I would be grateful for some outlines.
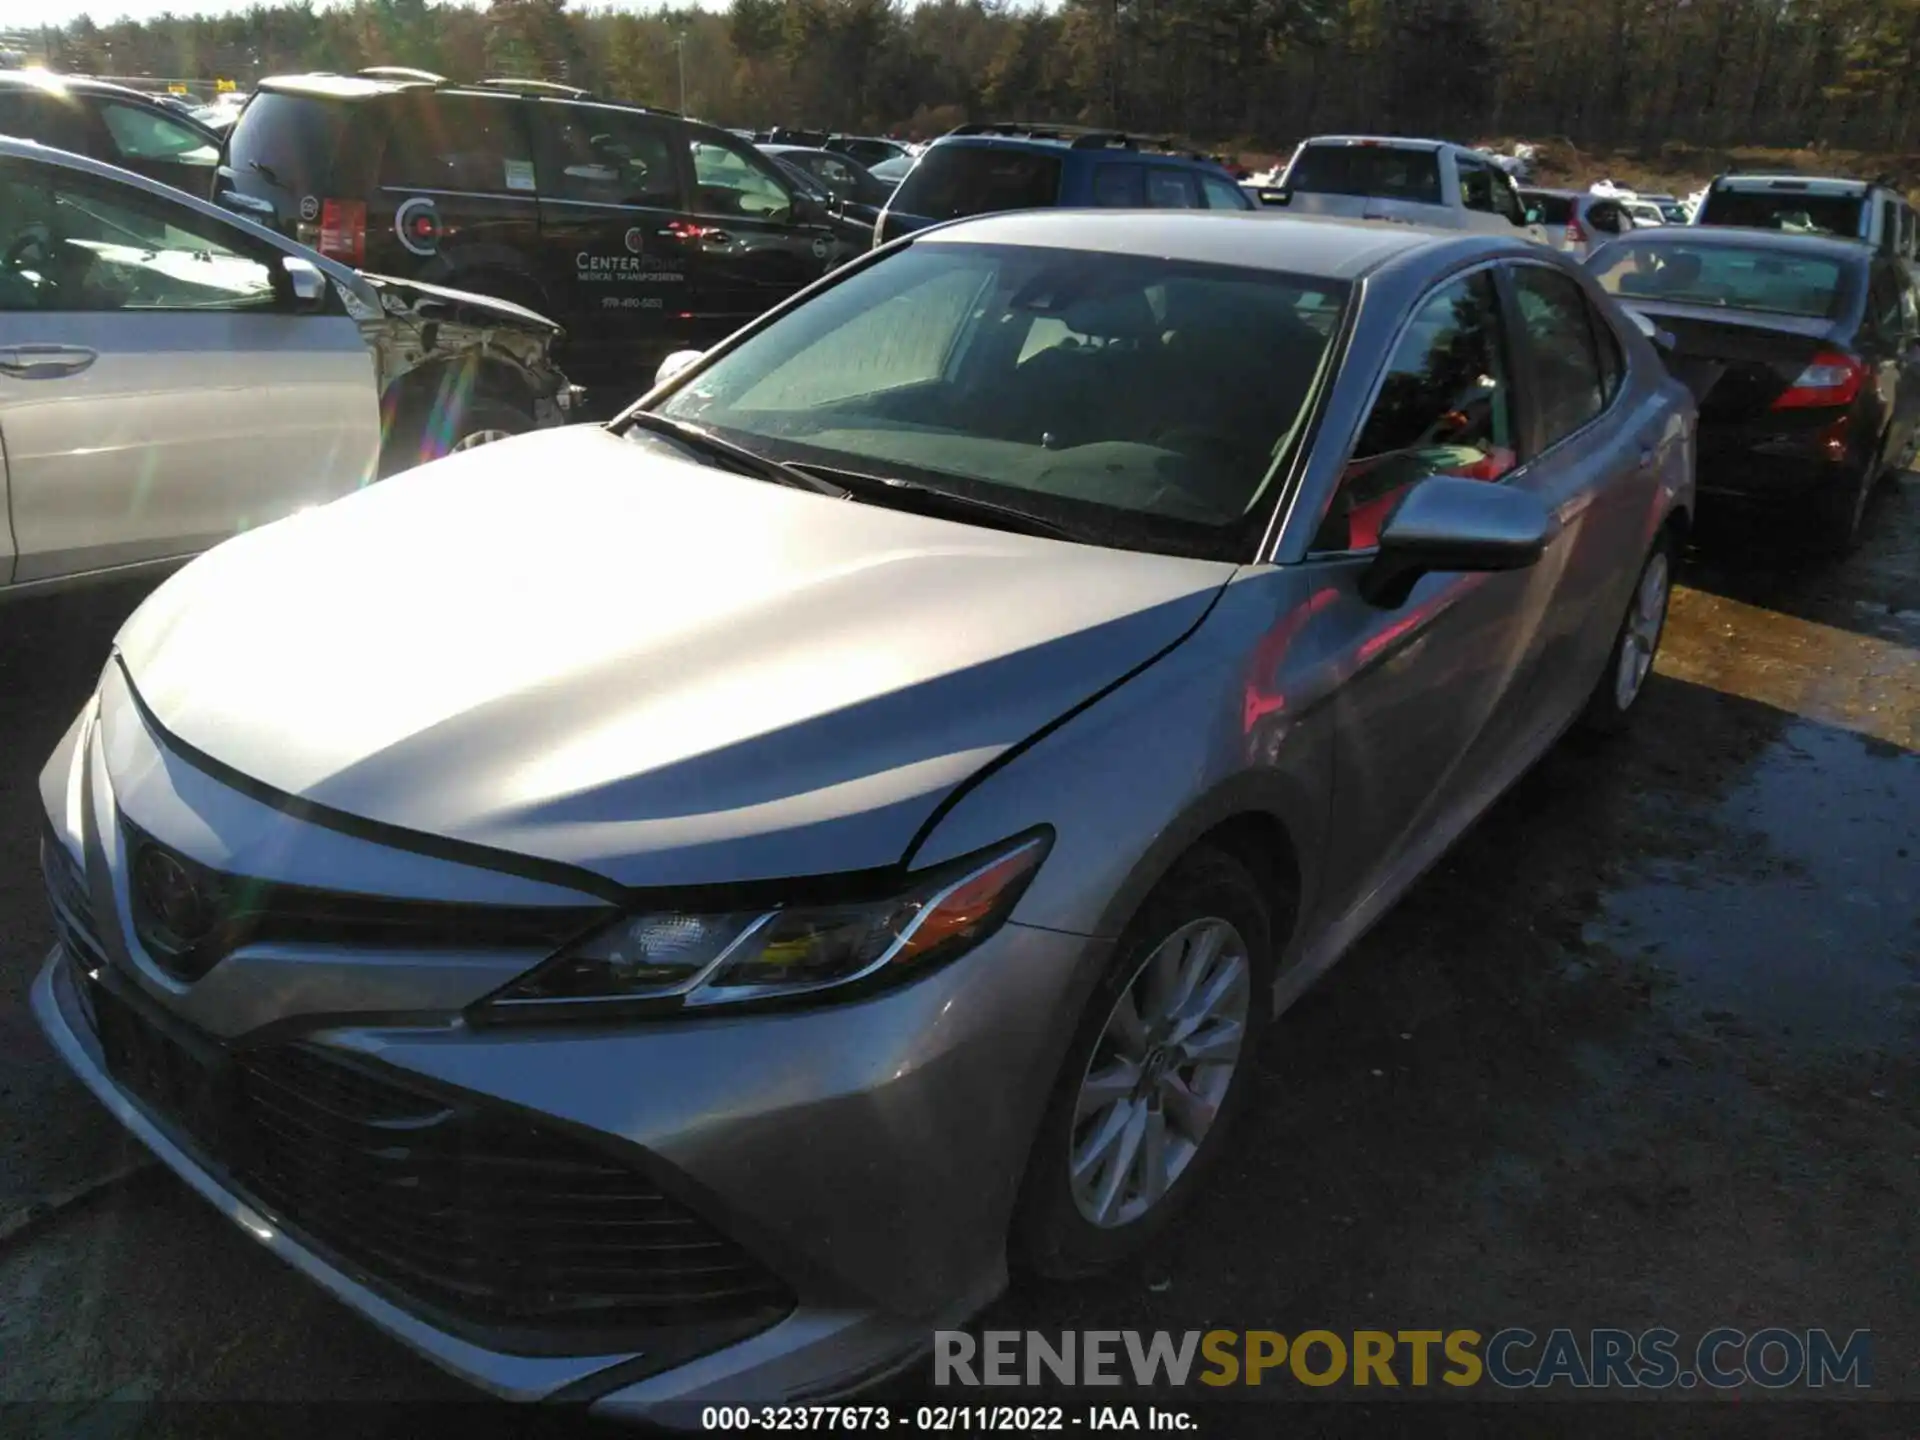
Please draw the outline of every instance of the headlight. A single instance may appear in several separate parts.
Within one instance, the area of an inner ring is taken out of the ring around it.
[[[566,949],[482,1003],[480,1017],[501,1019],[514,1012],[589,1009],[628,1002],[642,1009],[700,1008],[889,982],[923,973],[980,943],[1003,923],[1044,859],[1051,836],[1031,833],[916,878],[906,889],[880,899],[818,906],[765,907],[708,913],[665,911],[628,915]]]

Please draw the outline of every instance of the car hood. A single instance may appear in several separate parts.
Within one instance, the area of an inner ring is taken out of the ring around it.
[[[721,883],[896,865],[939,802],[984,765],[1176,643],[1199,623],[1235,566],[1028,537],[841,500],[701,466],[597,427],[572,427],[461,453],[221,545],[168,580],[122,628],[117,652],[150,717],[173,739],[264,786],[364,820],[578,866],[627,886]]]
[[[563,333],[563,327],[537,312],[504,300],[417,281],[361,271],[362,277],[377,293],[386,311],[424,322],[453,323],[472,326],[501,325],[554,337]]]

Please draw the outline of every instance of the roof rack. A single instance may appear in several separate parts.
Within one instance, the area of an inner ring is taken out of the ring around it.
[[[1141,135],[1117,129],[1033,122],[964,123],[947,133],[951,136],[1004,136],[1065,141],[1074,149],[1098,149],[1117,148],[1170,154],[1195,159],[1208,158],[1196,150],[1176,144],[1170,137]]]
[[[557,97],[578,100],[593,98],[592,93],[584,88],[561,83],[529,78],[505,77],[494,77],[475,82],[477,88]]]
[[[360,77],[413,82],[436,85],[448,83],[445,76],[419,69],[401,66],[375,66],[364,68],[356,72]]]

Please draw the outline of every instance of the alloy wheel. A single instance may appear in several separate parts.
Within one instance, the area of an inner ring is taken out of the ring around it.
[[[1252,994],[1249,949],[1239,930],[1225,919],[1210,916],[1179,927],[1152,951],[1116,999],[1087,1067],[1076,1098],[1068,1157],[1070,1189],[1080,1214],[1097,1228],[1114,1229],[1141,1219],[1166,1195],[1197,1155],[1220,1112],[1240,1062],[1248,1024]]]
[[[1628,710],[1637,698],[1650,671],[1662,630],[1670,596],[1670,568],[1667,554],[1661,549],[1650,558],[1641,577],[1623,633],[1615,682],[1615,701],[1621,711]]]
[[[474,431],[462,436],[451,445],[449,453],[473,449],[480,446],[509,438],[513,432],[498,428],[489,428]]]

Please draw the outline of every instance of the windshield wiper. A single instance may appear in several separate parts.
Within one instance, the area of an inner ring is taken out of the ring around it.
[[[894,477],[878,476],[800,461],[791,467],[824,475],[842,483],[854,497],[939,518],[951,518],[988,524],[1000,529],[1047,538],[1078,541],[1083,538],[1070,528],[1016,507]]]
[[[264,177],[271,183],[283,189],[288,188],[271,166],[257,159],[248,160],[249,167]]]
[[[850,493],[846,487],[798,468],[763,456],[754,451],[721,438],[702,428],[652,412],[634,411],[626,415],[626,423],[632,427],[668,438],[719,460],[728,468],[779,484],[845,499]]]

